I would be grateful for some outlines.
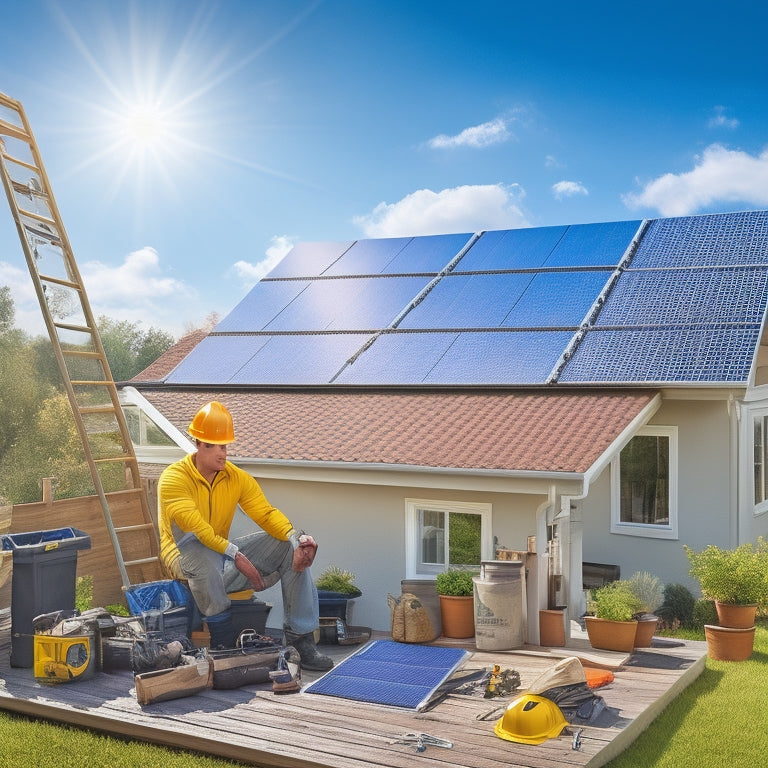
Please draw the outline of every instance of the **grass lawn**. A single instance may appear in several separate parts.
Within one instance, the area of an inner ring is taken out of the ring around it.
[[[768,752],[768,726],[764,708],[768,697],[768,621],[761,620],[756,631],[755,650],[749,661],[735,663],[707,661],[702,675],[679,696],[623,754],[608,764],[609,768],[676,768],[693,765],[697,768],[715,768],[765,765]],[[0,711],[0,743],[2,750],[1,764],[9,768],[82,768],[105,765],[127,768],[229,768],[238,764],[226,760],[120,739],[46,722],[37,722]]]

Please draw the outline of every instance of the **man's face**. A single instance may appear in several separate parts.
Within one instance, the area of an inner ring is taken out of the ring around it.
[[[200,441],[198,444],[197,456],[195,462],[199,472],[204,476],[223,470],[224,468],[227,456],[227,445],[212,444]]]

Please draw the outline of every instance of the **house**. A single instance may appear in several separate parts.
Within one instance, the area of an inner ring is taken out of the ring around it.
[[[530,542],[536,556],[528,558],[528,609],[567,604],[573,617],[584,611],[584,562],[597,573],[627,576],[642,569],[695,590],[682,547],[730,546],[768,534],[768,387],[768,347],[763,335],[768,293],[768,210],[422,237],[300,244],[180,361],[156,366],[120,388],[144,475],[149,479],[192,447],[184,431],[197,408],[211,399],[222,400],[233,413],[237,435],[229,457],[259,479],[270,501],[320,540],[317,567],[333,562],[356,572],[363,595],[353,606],[354,622],[388,629],[387,593],[400,593],[401,580],[427,578],[470,557],[494,560],[499,549],[527,551]],[[470,555],[457,549],[451,530],[470,543]],[[528,640],[538,640],[537,622],[528,621]],[[280,617],[279,594],[267,596]]]

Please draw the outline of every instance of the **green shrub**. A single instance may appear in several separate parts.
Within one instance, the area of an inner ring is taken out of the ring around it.
[[[75,593],[75,609],[81,613],[92,608],[93,596],[93,577],[89,575],[76,578]]]
[[[653,614],[660,608],[664,601],[664,589],[661,580],[656,576],[646,571],[638,571],[628,581],[628,585],[630,589],[640,602],[641,606],[641,611],[649,614]]]
[[[593,605],[594,615],[598,618],[616,621],[630,621],[643,611],[641,601],[633,592],[627,580],[619,580],[607,584],[594,592]]]
[[[673,583],[665,586],[664,591],[664,600],[657,613],[667,627],[673,627],[677,622],[677,626],[692,626],[694,608],[696,600],[690,590],[682,584]]]
[[[346,570],[334,565],[329,565],[321,571],[320,575],[315,579],[315,584],[318,589],[353,596],[358,596],[362,594],[358,587],[354,584],[355,578],[355,574],[350,571]]]
[[[691,626],[700,629],[706,624],[713,625],[719,624],[718,616],[716,607],[713,601],[703,598],[696,601],[693,608]]]
[[[436,575],[436,589],[438,594],[450,596],[470,596],[474,594],[474,584],[472,578],[476,573],[464,570],[449,570]]]
[[[732,549],[723,549],[711,544],[698,553],[686,546],[684,548],[690,562],[690,575],[698,580],[704,597],[721,602],[744,605],[755,604],[765,607],[768,603],[768,543],[761,536],[755,545],[749,542]]]

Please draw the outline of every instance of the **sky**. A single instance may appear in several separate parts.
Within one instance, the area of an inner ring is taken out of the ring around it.
[[[0,37],[0,91],[22,103],[35,135],[94,314],[167,331],[177,338],[215,316],[223,318],[295,243],[586,223],[768,208],[768,4],[742,0],[721,4],[668,0],[637,3],[488,0],[208,0],[29,0],[4,6]],[[18,326],[35,335],[45,330],[9,208],[0,211],[0,284],[11,287]]]

